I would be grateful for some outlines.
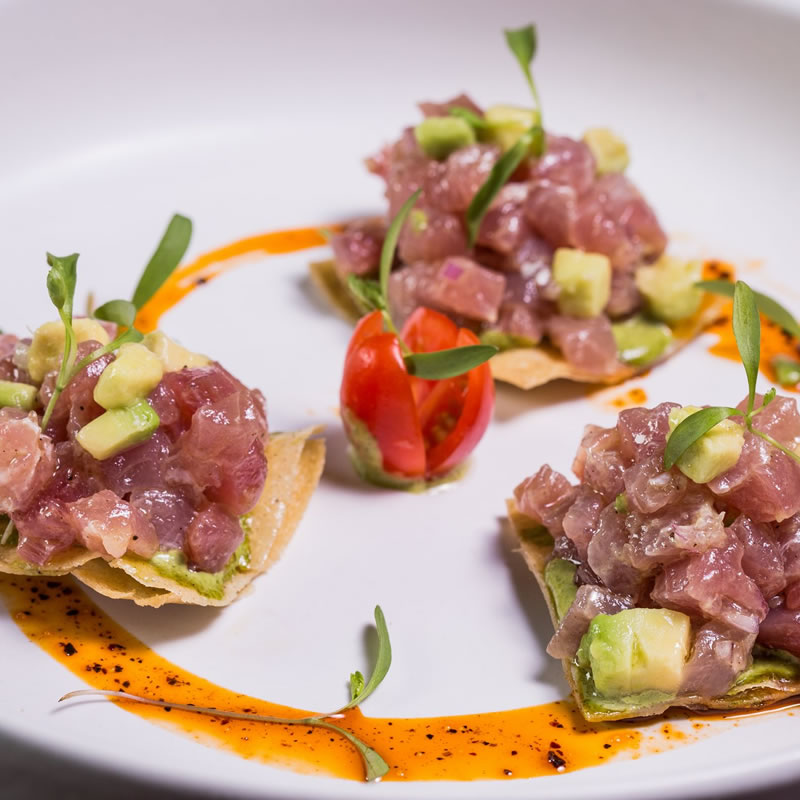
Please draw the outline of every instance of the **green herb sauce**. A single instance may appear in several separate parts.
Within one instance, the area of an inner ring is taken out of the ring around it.
[[[192,589],[204,596],[214,599],[220,599],[224,596],[225,584],[234,574],[245,570],[249,567],[251,555],[249,539],[250,529],[250,519],[245,517],[240,520],[241,525],[245,532],[245,538],[232,555],[223,569],[215,573],[210,573],[191,569],[188,565],[184,553],[180,550],[173,550],[156,553],[148,562],[163,576]]]

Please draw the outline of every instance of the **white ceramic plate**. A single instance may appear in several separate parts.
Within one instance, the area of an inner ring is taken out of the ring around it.
[[[550,128],[575,135],[589,125],[608,124],[623,132],[633,151],[632,172],[680,247],[692,252],[766,264],[751,280],[800,307],[790,288],[796,271],[799,164],[797,155],[800,18],[797,5],[720,2],[430,2],[247,3],[151,2],[0,3],[0,229],[4,330],[19,331],[51,315],[44,289],[44,251],[81,251],[81,285],[104,297],[126,295],[171,212],[181,210],[196,221],[191,254],[264,230],[331,221],[382,208],[381,188],[359,161],[415,117],[414,101],[469,90],[480,101],[526,102],[524,84],[500,37],[500,28],[537,20],[541,37],[536,69]],[[500,390],[496,418],[467,477],[451,490],[418,497],[373,491],[353,479],[334,412],[347,327],[317,306],[304,280],[307,254],[253,261],[193,295],[166,318],[166,326],[197,350],[214,353],[237,375],[266,392],[273,430],[324,422],[329,426],[329,463],[318,493],[283,559],[249,596],[221,613],[182,607],[150,611],[104,600],[101,604],[114,618],[172,661],[230,688],[289,704],[322,709],[338,702],[348,670],[364,662],[361,631],[378,601],[390,620],[396,659],[388,679],[366,708],[374,716],[408,716],[498,710],[557,699],[566,691],[557,665],[542,654],[550,629],[532,581],[500,533],[504,499],[515,484],[545,461],[567,470],[584,422],[611,423],[612,412],[579,388],[560,386],[533,393]],[[0,619],[4,648],[0,725],[14,736],[166,784],[272,797],[620,797],[682,795],[741,790],[800,775],[795,721],[779,716],[659,756],[528,782],[386,784],[376,788],[279,771],[194,744],[102,703],[53,714],[55,697],[76,687],[76,679],[32,646],[6,617]],[[651,401],[730,402],[743,394],[742,368],[713,359],[700,342],[643,382]]]

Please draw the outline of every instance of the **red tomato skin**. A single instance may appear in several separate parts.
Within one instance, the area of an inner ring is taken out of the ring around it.
[[[408,375],[397,335],[383,331],[383,316],[378,310],[360,319],[348,347],[340,396],[341,406],[362,422],[375,440],[383,459],[383,469],[388,476],[429,480],[443,477],[467,458],[485,433],[493,413],[495,396],[493,380],[488,362],[472,370],[467,375],[439,381],[425,380]],[[402,339],[413,352],[427,352],[480,343],[471,331],[461,328],[443,314],[423,307],[418,309],[408,318],[401,332]],[[456,422],[442,440],[426,446],[439,416],[449,414],[452,418],[454,409],[460,410]],[[358,446],[353,431],[348,429],[347,415],[342,415],[351,444]]]
[[[419,307],[407,319],[401,331],[401,338],[413,352],[431,352],[455,347],[459,331],[458,326],[446,316],[436,311],[423,307]]]
[[[425,450],[417,409],[397,336],[391,333],[375,333],[363,335],[367,330],[375,330],[369,314],[359,324],[353,338],[360,334],[360,339],[351,343],[346,360],[340,394],[340,405],[362,422],[375,440],[382,456],[384,471],[390,475],[408,478],[423,478],[425,474]],[[347,414],[342,414],[350,443],[358,447],[357,438],[347,424]]]
[[[401,338],[413,352],[429,352],[447,349],[454,347],[458,336],[458,326],[444,315],[431,309],[420,307],[415,310],[406,321],[401,331]],[[422,406],[425,400],[435,387],[438,382],[410,376],[412,389],[418,407]]]
[[[485,433],[493,414],[495,399],[494,383],[488,361],[467,373],[467,385],[461,414],[454,428],[445,439],[428,450],[426,456],[426,477],[431,478],[443,476],[459,465],[469,456]],[[463,328],[459,330],[455,346],[463,346],[481,343],[472,331]],[[450,380],[459,381],[458,377]]]
[[[383,317],[381,312],[376,310],[366,315],[360,319],[355,328],[351,337],[345,357],[345,365],[353,351],[357,349],[363,342],[370,337],[384,332],[383,325]]]

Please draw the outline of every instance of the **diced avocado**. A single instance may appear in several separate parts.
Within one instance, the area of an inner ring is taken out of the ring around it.
[[[698,310],[703,296],[702,292],[695,284],[702,279],[702,263],[698,261],[685,261],[663,254],[653,265],[641,267],[635,272],[635,280],[637,287],[645,299],[648,310],[656,317],[668,323],[675,323],[692,315]]]
[[[126,407],[145,397],[156,387],[163,377],[163,368],[161,360],[144,345],[137,343],[126,343],[119,348],[116,359],[103,370],[95,387],[93,395],[96,402],[105,409],[113,409]]]
[[[634,608],[621,611],[613,615],[599,614],[592,621],[581,642],[577,657],[579,665],[590,670],[597,693],[609,697],[631,696],[650,690],[674,695],[681,686],[685,664],[691,647],[691,625],[689,617],[682,613],[666,609]]]
[[[35,408],[38,391],[37,387],[29,384],[0,380],[0,407],[14,407],[26,410],[30,410]]]
[[[611,266],[609,258],[605,255],[568,248],[558,248],[554,254],[552,266],[553,279],[560,290],[557,303],[561,313],[570,316],[587,318],[597,316],[602,312],[610,297],[611,281]]]
[[[142,343],[161,360],[164,372],[172,372],[179,371],[185,368],[197,368],[207,366],[211,363],[211,359],[206,356],[188,350],[173,340],[161,331],[157,330],[146,334]]]
[[[753,652],[753,663],[749,668],[740,673],[735,682],[732,691],[753,685],[759,685],[779,683],[783,681],[797,681],[800,677],[800,660],[786,651],[755,645]]]
[[[500,330],[494,329],[489,329],[481,333],[479,338],[481,343],[497,347],[501,351],[518,348],[533,347],[538,343],[527,337],[510,334]]]
[[[443,160],[454,151],[476,142],[476,136],[473,128],[463,119],[451,116],[428,117],[415,127],[414,132],[418,143],[427,156],[438,160]]]
[[[776,356],[771,362],[776,374],[777,382],[783,386],[796,386],[800,381],[800,363],[792,359],[785,356]]]
[[[672,332],[667,325],[637,315],[621,322],[612,323],[612,330],[617,346],[619,359],[625,363],[634,366],[644,366],[658,359],[665,351],[673,339]]]
[[[624,172],[629,163],[629,155],[627,146],[624,140],[608,128],[590,128],[583,134],[583,142],[588,146],[596,161],[596,170],[599,175],[615,172]]]
[[[504,152],[512,148],[524,133],[540,122],[540,115],[538,111],[532,109],[506,105],[495,105],[486,110],[484,118],[487,125],[486,134],[487,140],[500,146]]]
[[[40,383],[47,372],[58,369],[64,354],[65,336],[65,329],[62,321],[55,321],[42,324],[35,332],[28,353],[27,371],[35,382]],[[73,328],[78,344],[92,339],[103,345],[109,344],[110,338],[104,327],[95,320],[87,318],[73,319]]]
[[[87,424],[78,433],[76,437],[79,444],[97,460],[105,460],[128,448],[147,440],[157,429],[160,421],[158,415],[146,400],[142,399],[129,407],[109,410]]]
[[[577,591],[574,578],[578,567],[572,562],[559,558],[554,558],[547,563],[544,573],[544,578],[552,597],[559,622],[563,618],[574,601]]]
[[[675,463],[682,473],[696,483],[705,483],[712,480],[735,465],[739,459],[744,443],[744,428],[728,418],[719,423],[692,444]],[[700,410],[697,406],[688,406],[680,408],[673,408],[669,413],[669,437],[678,425],[688,417]]]
[[[106,345],[111,341],[108,333],[101,323],[94,319],[86,317],[73,319],[72,323],[76,338],[78,344],[92,340],[96,341],[102,345]]]

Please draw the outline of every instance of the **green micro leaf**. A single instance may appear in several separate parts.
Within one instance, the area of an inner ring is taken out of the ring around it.
[[[351,701],[356,701],[363,691],[365,684],[365,680],[362,673],[360,671],[356,671],[350,674],[350,687]]]
[[[384,615],[380,606],[376,606],[374,612],[378,642],[378,650],[374,669],[366,685],[361,687],[360,692],[353,692],[351,683],[351,701],[335,713],[339,713],[355,707],[361,703],[375,691],[387,674],[391,664],[392,654],[390,639]],[[360,680],[363,682],[363,675]]]
[[[110,300],[94,310],[93,316],[97,319],[115,323],[118,325],[128,328],[132,327],[135,320],[137,309],[135,305],[131,302],[126,300]]]
[[[64,352],[52,395],[42,417],[41,430],[46,429],[58,399],[70,380],[70,376],[77,353],[77,343],[72,321],[74,298],[77,279],[77,269],[78,253],[61,258],[48,253],[46,256],[49,269],[46,281],[49,296],[53,304],[57,309],[65,330]]]
[[[462,375],[487,361],[498,352],[498,348],[491,345],[469,345],[449,349],[423,353],[412,353],[403,357],[409,374],[429,380],[440,380]]]
[[[347,282],[348,288],[357,301],[368,311],[377,310],[385,311],[387,307],[386,300],[379,283],[374,280],[362,278],[353,274],[349,274]]]
[[[191,220],[177,213],[172,218],[159,244],[147,265],[137,285],[132,298],[133,303],[138,310],[150,299],[169,277],[179,264],[187,249],[192,235],[192,224]]]
[[[540,126],[536,126],[521,136],[519,140],[506,152],[497,161],[485,181],[474,196],[466,212],[466,221],[469,246],[474,246],[482,220],[495,197],[530,151],[533,144],[538,140],[544,141],[543,130]]]
[[[680,423],[669,436],[664,455],[664,470],[670,470],[688,448],[715,426],[724,420],[732,416],[742,415],[742,412],[734,408],[726,407],[708,407],[693,413]]]
[[[421,194],[422,190],[418,189],[406,201],[390,224],[382,247],[380,259],[379,278],[380,290],[385,302],[388,301],[388,287],[389,277],[394,259],[394,255],[399,237],[406,219]]]
[[[753,293],[749,286],[741,281],[737,281],[735,287],[733,309],[733,328],[738,350],[747,376],[749,391],[747,412],[748,416],[753,411],[760,360],[760,323],[758,311]]]
[[[59,257],[46,253],[47,262],[50,268],[47,277],[47,287],[50,298],[53,304],[58,310],[60,314],[66,314],[72,320],[74,296],[77,278],[77,262],[79,257],[77,253],[63,257]]]
[[[296,725],[304,727],[318,727],[335,732],[343,737],[354,746],[362,759],[365,771],[365,780],[369,782],[380,780],[389,770],[388,764],[378,753],[349,731],[325,720],[325,717],[315,716],[300,718],[288,718],[256,714],[248,712],[227,711],[216,708],[172,702],[134,695],[124,691],[86,689],[69,692],[58,699],[60,703],[77,697],[94,696],[103,696],[118,700],[138,703],[171,710],[174,709],[214,717],[272,724],[287,725]]]
[[[537,107],[541,112],[541,105],[538,92],[532,74],[530,66],[536,54],[537,46],[537,33],[535,25],[531,24],[521,28],[504,31],[506,42],[519,63],[522,69],[531,91]]]
[[[488,124],[484,118],[467,108],[456,106],[449,109],[449,114],[453,116],[458,117],[464,120],[477,132],[482,132],[488,129]]]
[[[185,704],[135,695],[123,691],[84,689],[71,692],[62,696],[58,702],[86,696],[102,696],[125,702],[134,702],[171,710],[172,709],[214,717],[272,724],[322,728],[334,732],[347,740],[358,752],[363,762],[365,780],[369,782],[380,780],[389,770],[389,766],[379,753],[348,730],[327,720],[355,706],[369,696],[385,678],[391,664],[392,655],[388,629],[381,607],[376,605],[374,614],[378,639],[378,649],[375,667],[366,686],[361,672],[354,672],[351,676],[351,702],[340,710],[329,714],[317,714],[304,717],[282,717],[262,715],[244,711],[228,710],[191,704]]]
[[[800,340],[800,325],[790,311],[772,298],[759,292],[751,290],[756,302],[759,311],[766,317],[796,338]],[[718,295],[734,298],[735,284],[728,280],[718,279],[698,282],[696,285],[700,288]]]
[[[350,732],[336,725],[320,720],[314,720],[311,725],[332,730],[345,738],[353,745],[361,757],[365,768],[365,782],[371,782],[379,781],[389,770],[389,766],[380,754]]]

